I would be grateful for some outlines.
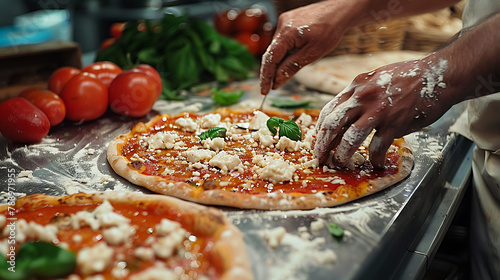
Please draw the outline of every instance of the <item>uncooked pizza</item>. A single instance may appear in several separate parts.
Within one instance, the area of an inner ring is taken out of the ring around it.
[[[320,110],[299,110],[289,114],[273,111],[234,111],[224,108],[211,113],[199,114],[183,113],[173,116],[167,114],[159,115],[147,123],[137,123],[129,133],[115,138],[109,145],[107,153],[108,160],[115,172],[129,181],[154,192],[204,204],[257,209],[308,209],[339,205],[380,191],[398,182],[408,176],[413,166],[413,156],[410,148],[403,139],[395,140],[386,155],[386,168],[382,170],[374,169],[369,160],[368,151],[369,138],[359,148],[345,169],[336,167],[329,161],[324,165],[319,165],[312,152],[315,127]]]
[[[241,232],[217,209],[204,206],[161,195],[147,195],[139,193],[111,192],[86,194],[82,193],[61,197],[41,195],[32,195],[21,198],[14,203],[0,206],[0,243],[8,259],[2,261],[0,275],[1,279],[158,279],[253,279]]]

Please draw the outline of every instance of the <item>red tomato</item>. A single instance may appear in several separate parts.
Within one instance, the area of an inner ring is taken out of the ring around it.
[[[258,34],[254,34],[247,32],[243,32],[238,34],[235,38],[237,41],[244,45],[248,48],[249,52],[255,55],[259,55],[260,49],[260,37]]]
[[[61,94],[62,89],[67,82],[73,77],[80,73],[81,71],[75,67],[65,66],[66,67],[61,67],[55,70],[52,74],[49,79],[48,85],[48,89],[59,95]]]
[[[266,11],[258,7],[251,7],[241,11],[238,15],[236,19],[236,28],[238,32],[244,32],[257,33],[262,27],[264,23],[268,21],[268,17]]]
[[[46,115],[41,110],[24,98],[20,97],[15,97],[0,103],[0,119],[2,120],[0,123],[0,131],[5,137],[10,139],[15,142],[31,143],[39,141],[47,135],[50,129],[50,123]]]
[[[141,64],[136,67],[135,68],[151,76],[155,80],[157,89],[157,93],[156,100],[161,96],[162,90],[162,82],[161,77],[157,70],[153,66],[146,64]]]
[[[122,33],[125,28],[126,24],[126,22],[116,22],[118,23],[113,23],[110,28],[110,32],[112,36],[112,37],[117,38],[121,37]]]
[[[66,109],[65,105],[63,101],[58,95],[53,92],[49,90],[40,89],[36,88],[30,88],[25,90],[20,93],[20,97],[26,98],[30,102],[44,112],[50,122],[50,126],[55,126],[63,121],[66,115]]]
[[[109,103],[112,110],[116,113],[133,117],[141,117],[150,112],[157,98],[157,90],[156,81],[149,75],[143,72],[135,70],[128,70],[120,74],[114,79],[109,88]]]
[[[217,13],[214,17],[213,21],[215,29],[221,34],[224,35],[228,36],[232,35],[235,31],[235,19],[236,19],[238,15],[238,11],[231,9],[232,10],[227,10],[223,12]]]
[[[105,40],[101,43],[100,50],[104,50],[115,43],[117,39],[118,38],[111,37],[113,38],[109,38]]]
[[[96,119],[104,114],[108,105],[108,89],[94,74],[86,72],[82,72],[67,82],[62,91],[61,96],[66,106],[67,114],[67,119],[74,121],[84,121]]]
[[[98,61],[100,62],[95,62],[90,64],[82,69],[81,71],[84,72],[88,72],[93,74],[96,75],[99,80],[108,88],[111,83],[111,82],[116,76],[122,72],[122,70],[119,66],[112,62],[106,61]]]

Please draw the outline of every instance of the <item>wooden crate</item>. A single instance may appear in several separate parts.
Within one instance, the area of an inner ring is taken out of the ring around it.
[[[35,87],[46,88],[48,80],[52,72],[57,68],[63,66],[73,66],[79,68],[82,66],[80,45],[72,42],[48,42],[41,44],[18,46],[0,48],[0,101],[12,97],[16,96],[23,90],[29,87]]]

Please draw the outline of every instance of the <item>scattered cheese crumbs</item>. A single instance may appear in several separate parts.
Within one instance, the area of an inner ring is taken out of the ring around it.
[[[289,151],[291,152],[298,151],[299,147],[299,142],[294,141],[290,139],[287,137],[281,137],[276,145],[276,148],[283,151]]]
[[[227,172],[236,169],[239,165],[243,164],[237,155],[230,155],[225,151],[221,151],[210,160],[208,164],[211,166],[220,168],[223,172]]]
[[[22,170],[24,171],[20,171],[19,175],[18,173],[18,178],[24,178],[33,179],[33,174],[32,176],[33,171],[29,170]]]
[[[175,141],[179,140],[180,138],[178,134],[170,132],[160,132],[146,138],[146,142],[148,143],[148,147],[152,149],[171,149],[174,147]]]
[[[186,157],[188,162],[194,163],[211,160],[216,154],[215,152],[207,149],[194,149],[192,148],[187,150],[182,153],[182,156]]]
[[[77,258],[77,262],[83,275],[90,275],[95,273],[104,271],[111,263],[113,254],[113,250],[111,247],[107,246],[105,242],[98,242],[97,244],[91,247],[85,247],[81,249],[78,253]]]
[[[197,123],[190,118],[180,118],[175,121],[175,122],[176,125],[180,126],[182,130],[188,131],[191,132],[195,132],[198,128],[198,127]]]
[[[225,145],[225,142],[223,138],[219,137],[213,139],[207,138],[209,139],[202,140],[202,144],[204,148],[213,150],[217,152],[220,150],[224,149]]]
[[[254,116],[251,120],[249,124],[249,129],[252,130],[258,130],[262,128],[267,128],[267,122],[270,117],[266,114],[260,111],[256,111],[254,112]]]
[[[206,114],[208,115],[204,115],[200,120],[200,126],[205,129],[210,128],[216,126],[220,123],[221,119],[221,115],[219,114]]]
[[[302,125],[306,127],[310,126],[312,123],[312,117],[310,115],[303,113],[302,113],[296,121],[297,124]]]
[[[336,253],[332,250],[326,250],[322,251],[316,250],[313,255],[316,260],[317,260],[319,264],[332,264],[336,262],[337,261],[337,257]]]
[[[135,249],[134,253],[135,257],[139,258],[139,259],[144,261],[153,260],[154,258],[154,252],[152,248],[146,247],[139,247]]]
[[[267,180],[273,183],[277,183],[291,180],[295,171],[295,167],[289,164],[285,161],[280,159],[275,159],[270,161],[268,165],[258,171],[260,179]]]
[[[286,229],[285,228],[280,226],[272,229],[268,229],[263,231],[263,233],[264,237],[268,244],[271,248],[276,248],[281,242],[286,233]]]
[[[324,226],[324,221],[321,219],[317,219],[319,220],[312,221],[310,225],[311,231],[314,232],[318,232],[322,230],[323,230]]]

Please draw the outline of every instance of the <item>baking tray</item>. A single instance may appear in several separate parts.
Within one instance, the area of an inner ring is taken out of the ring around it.
[[[411,174],[401,182],[378,193],[341,206],[308,210],[276,211],[247,210],[219,207],[243,233],[254,274],[256,279],[350,279],[375,278],[388,279],[395,272],[403,257],[419,239],[423,235],[422,231],[437,205],[441,203],[445,186],[466,156],[471,143],[461,137],[447,132],[463,107],[455,107],[433,125],[405,137],[414,151],[415,165]],[[119,116],[109,112],[98,120],[82,123],[65,123],[51,129],[51,133],[39,143],[30,145],[14,144],[0,135],[0,202],[4,202],[13,197],[17,198],[28,194],[39,193],[58,196],[78,192],[117,190],[137,191],[147,193],[151,192],[132,184],[115,174],[106,159],[107,144],[118,135],[126,133],[139,121],[147,121],[159,113],[175,114],[183,111],[204,112],[215,110],[215,106],[204,90],[204,94],[187,94],[185,101],[157,101],[153,111],[143,118],[135,119]],[[299,96],[303,99],[314,101],[313,107],[321,108],[332,96],[306,90],[290,82],[279,90],[270,92],[270,98],[290,98]],[[246,89],[245,97],[233,109],[257,108],[262,98],[258,93],[258,80],[251,80],[234,86]],[[286,232],[279,246],[272,248],[268,247],[267,233],[278,227],[284,227]],[[340,241],[330,235],[325,225],[332,222],[341,226],[346,233]]]

